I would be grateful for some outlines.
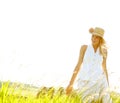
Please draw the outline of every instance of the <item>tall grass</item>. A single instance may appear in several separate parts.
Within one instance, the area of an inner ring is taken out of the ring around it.
[[[9,82],[5,82],[7,83],[2,83],[2,85],[0,89],[0,103],[86,103],[88,102],[83,102],[81,98],[81,94],[74,90],[70,95],[66,95],[65,93],[65,89],[62,87],[57,88],[51,87],[42,87],[37,90],[32,88],[24,88],[24,86],[19,86],[15,84],[11,85],[9,85]],[[120,96],[119,94],[115,92],[111,92],[111,98],[113,99],[113,103],[120,103]],[[92,102],[95,103],[100,103],[98,102]]]

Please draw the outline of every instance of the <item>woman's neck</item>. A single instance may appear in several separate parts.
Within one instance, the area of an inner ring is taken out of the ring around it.
[[[98,45],[94,45],[92,44],[94,51],[95,52],[96,52],[99,46]]]

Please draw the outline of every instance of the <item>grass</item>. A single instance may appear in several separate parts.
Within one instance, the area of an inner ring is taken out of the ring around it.
[[[38,89],[29,87],[25,87],[22,85],[14,84],[10,85],[9,82],[4,82],[6,83],[2,83],[2,85],[0,89],[0,103],[83,103],[83,101],[81,99],[80,93],[79,93],[74,90],[70,95],[66,95],[65,93],[65,89],[62,87],[57,88],[51,87],[42,87]],[[113,99],[113,103],[120,103],[120,94],[119,94],[115,92],[111,92],[111,98]],[[95,103],[100,103],[98,102],[92,102]],[[87,103],[86,101],[85,103]]]

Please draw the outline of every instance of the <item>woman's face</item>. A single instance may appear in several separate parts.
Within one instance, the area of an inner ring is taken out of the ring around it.
[[[99,45],[101,37],[94,35],[93,34],[91,40],[93,45]]]

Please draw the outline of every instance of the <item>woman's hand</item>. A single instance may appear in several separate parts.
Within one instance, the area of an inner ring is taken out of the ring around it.
[[[72,92],[73,88],[73,86],[72,85],[68,85],[68,87],[66,89],[66,94],[68,95]]]

